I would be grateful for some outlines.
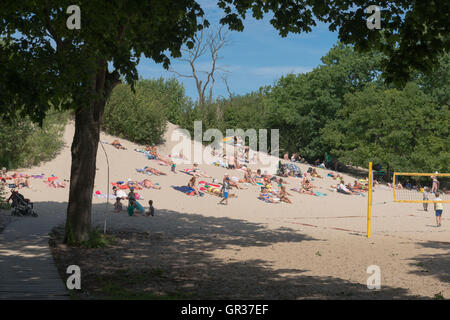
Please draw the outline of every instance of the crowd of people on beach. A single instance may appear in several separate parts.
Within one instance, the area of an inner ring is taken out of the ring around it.
[[[257,198],[268,203],[282,203],[293,204],[292,196],[285,185],[289,184],[284,178],[294,177],[299,179],[299,185],[292,186],[289,191],[312,196],[324,196],[328,194],[317,190],[322,188],[313,183],[317,179],[325,179],[322,175],[318,173],[317,168],[326,169],[330,163],[330,159],[327,155],[322,162],[318,160],[304,173],[295,163],[309,164],[295,152],[290,158],[288,153],[284,154],[285,163],[279,162],[278,169],[275,175],[259,170],[253,171],[248,165],[250,158],[250,151],[236,135],[233,139],[234,154],[227,154],[224,146],[222,155],[213,147],[211,155],[224,159],[213,164],[222,166],[231,170],[243,172],[243,178],[231,177],[228,173],[223,176],[222,182],[217,180],[200,169],[198,164],[194,163],[192,168],[181,171],[191,176],[186,185],[182,190],[188,195],[200,197],[206,193],[222,198],[217,204],[228,205],[230,198],[238,197],[236,193],[231,193],[232,189],[241,190],[252,186],[259,187]],[[149,200],[149,211],[145,211],[144,207],[137,201],[144,198],[134,191],[138,189],[151,189],[160,190],[162,186],[148,178],[139,181],[133,180],[113,182],[114,212],[121,212],[123,208],[122,201],[128,200],[127,212],[130,216],[139,213],[149,216],[154,214],[153,200]],[[325,176],[337,181],[326,190],[348,195],[363,195],[369,188],[368,178],[362,179],[354,179],[353,183],[346,183],[343,176],[337,172],[329,171]],[[43,178],[45,175],[31,176],[20,173],[9,174],[6,168],[2,168],[0,175],[2,188],[31,188],[30,178]],[[149,160],[157,160],[161,166],[170,166],[171,173],[177,173],[174,158],[185,159],[182,153],[165,157],[158,153],[157,146],[148,146],[136,151],[144,153]],[[436,176],[432,176],[432,188],[423,188],[423,200],[428,202],[430,193],[434,193],[437,200],[439,196],[439,182]],[[49,187],[60,188],[66,187],[66,182],[51,174],[45,182]],[[141,169],[135,169],[140,173],[158,176],[165,176],[169,173],[148,166]],[[415,187],[408,183],[404,186],[399,182],[395,185],[398,190],[407,189],[412,191]],[[117,139],[110,144],[120,150],[127,150]],[[442,203],[435,203],[436,210],[442,212]],[[212,182],[197,180],[202,178],[212,179]],[[373,189],[380,183],[373,179]],[[424,209],[427,212],[428,203],[423,203]],[[129,189],[128,195],[124,190]],[[439,219],[438,225],[442,224]],[[386,185],[391,188],[391,184]]]

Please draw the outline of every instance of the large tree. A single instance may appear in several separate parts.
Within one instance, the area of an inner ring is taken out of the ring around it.
[[[137,65],[142,55],[163,64],[167,69],[170,63],[169,56],[180,57],[180,49],[183,44],[193,47],[193,35],[209,23],[200,19],[204,12],[195,0],[19,0],[1,0],[0,5],[0,37],[4,37],[4,44],[0,45],[0,105],[2,118],[11,118],[20,112],[41,123],[51,102],[63,109],[75,110],[75,133],[72,146],[72,161],[69,203],[67,211],[66,241],[80,242],[87,239],[90,229],[91,208],[99,134],[105,103],[113,88],[124,79],[132,85],[138,78]],[[320,21],[328,23],[331,30],[339,29],[339,38],[346,43],[354,43],[359,48],[377,47],[387,54],[388,79],[405,80],[413,67],[428,73],[436,59],[442,52],[449,49],[449,2],[445,0],[436,0],[431,3],[419,1],[379,1],[375,3],[382,7],[382,32],[366,28],[365,1],[281,0],[217,0],[217,6],[225,11],[221,23],[235,30],[243,31],[243,20],[249,12],[259,20],[267,12],[273,13],[270,23],[285,37],[289,32],[308,32]],[[77,4],[81,9],[81,30],[69,30],[66,25],[67,7]]]

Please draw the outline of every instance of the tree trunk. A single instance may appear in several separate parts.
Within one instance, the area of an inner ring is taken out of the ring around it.
[[[96,160],[99,140],[100,138],[100,127],[107,98],[116,84],[120,82],[118,72],[108,73],[106,61],[102,60],[98,64],[98,68],[96,72],[92,77],[91,89],[93,94],[90,103],[76,111],[75,118],[75,132],[71,148],[72,160],[71,169],[70,186],[65,233],[65,243],[72,244],[78,244],[89,239],[91,227],[91,217],[93,190],[96,173]]]
[[[94,114],[94,110],[98,108],[103,111],[105,102],[95,102],[95,107],[88,107],[82,108],[76,112],[75,121],[75,133],[71,148],[72,160],[70,182],[69,202],[67,212],[67,216],[65,238],[65,242],[71,244],[79,243],[88,240],[91,227],[91,215],[93,191],[96,172],[96,161],[100,132],[101,117],[95,119]]]

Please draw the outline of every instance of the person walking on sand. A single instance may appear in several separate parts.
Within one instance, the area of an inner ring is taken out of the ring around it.
[[[428,187],[424,187],[423,197],[423,201],[428,201],[429,199],[429,194],[428,189],[429,191]],[[428,211],[427,208],[428,208],[428,204],[429,203],[425,202],[423,204],[424,211]]]
[[[223,195],[223,196],[222,200],[218,203],[221,204],[225,201],[225,205],[228,205],[228,198],[230,187],[230,182],[229,184],[230,179],[228,176],[224,177],[222,189]]]
[[[437,227],[441,227],[441,221],[443,210],[443,203],[441,202],[437,203],[435,202],[434,205],[435,213],[436,217],[436,221]],[[435,195],[435,201],[441,201],[442,201],[438,192],[436,192]]]

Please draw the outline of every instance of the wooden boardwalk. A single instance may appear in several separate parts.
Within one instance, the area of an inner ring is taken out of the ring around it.
[[[48,234],[52,228],[58,223],[60,219],[53,217],[40,217],[36,218],[28,217],[20,217],[6,227],[0,235],[0,300],[9,299],[70,299],[69,293],[60,277],[53,259],[48,243],[49,238]]]

